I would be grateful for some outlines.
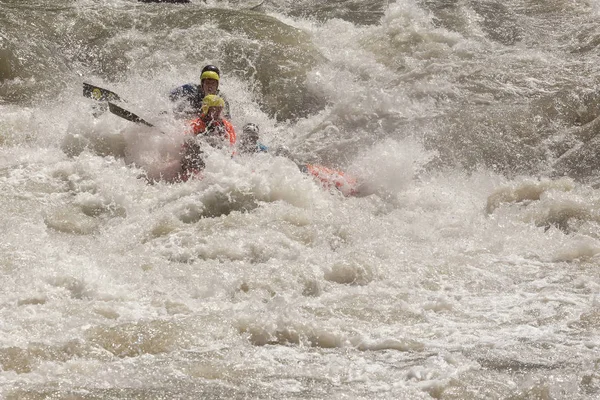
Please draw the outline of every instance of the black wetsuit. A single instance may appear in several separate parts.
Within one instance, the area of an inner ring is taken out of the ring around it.
[[[205,95],[202,90],[200,85],[189,83],[176,88],[171,91],[169,95],[170,100],[178,103],[174,111],[177,114],[186,118],[198,118],[201,114],[202,101]],[[227,120],[231,120],[230,108],[227,100],[224,95],[217,90],[217,95],[223,99],[225,103],[222,114]]]

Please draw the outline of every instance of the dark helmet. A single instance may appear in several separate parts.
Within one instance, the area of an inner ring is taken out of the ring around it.
[[[207,71],[211,71],[216,72],[220,77],[220,72],[219,68],[213,65],[207,65],[205,66],[204,66],[201,72],[201,74]]]

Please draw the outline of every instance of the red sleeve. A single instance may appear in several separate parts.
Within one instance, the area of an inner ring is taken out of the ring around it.
[[[223,120],[224,124],[229,141],[231,146],[235,145],[236,141],[236,134],[232,124],[228,121],[224,119]]]
[[[206,125],[200,118],[193,120],[190,124],[191,128],[191,132],[195,135],[197,135],[205,131],[206,127]]]

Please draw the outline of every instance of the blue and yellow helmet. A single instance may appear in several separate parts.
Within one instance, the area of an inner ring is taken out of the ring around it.
[[[213,71],[206,71],[201,74],[201,82],[205,79],[213,79],[217,81],[220,79],[219,74]]]

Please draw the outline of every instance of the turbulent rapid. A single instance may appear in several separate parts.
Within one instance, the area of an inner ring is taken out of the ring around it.
[[[0,0],[0,393],[1,399],[591,399],[600,398],[600,215],[598,50],[600,5],[594,1],[329,0],[199,1],[177,4],[114,0]],[[186,122],[175,117],[168,93],[175,87],[199,80],[203,65],[218,64],[236,130],[250,122],[260,125],[262,144],[289,150],[289,157],[269,152],[246,157],[222,151],[207,152],[202,180],[176,181]],[[352,197],[324,186],[298,168],[296,162],[320,164],[347,173],[359,182],[359,191]],[[121,106],[152,123],[151,127],[124,120],[81,92],[86,82],[118,93]]]

